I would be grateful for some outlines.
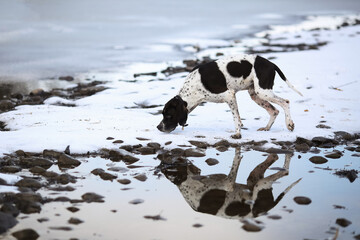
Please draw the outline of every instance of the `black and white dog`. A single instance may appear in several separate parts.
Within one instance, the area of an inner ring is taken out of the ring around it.
[[[157,127],[160,131],[167,132],[171,132],[176,128],[178,124],[183,127],[186,126],[187,116],[193,110],[201,103],[206,101],[220,103],[224,102],[228,104],[231,110],[234,119],[236,132],[232,137],[237,139],[241,138],[241,128],[243,125],[238,110],[236,96],[236,92],[243,90],[247,90],[254,101],[268,112],[270,116],[270,120],[265,127],[258,129],[260,131],[268,131],[273,124],[279,112],[270,102],[280,105],[284,109],[286,126],[290,131],[294,131],[294,123],[291,118],[289,107],[289,101],[275,95],[272,90],[276,71],[288,86],[301,95],[286,78],[282,72],[275,64],[260,56],[254,55],[239,55],[227,57],[195,67],[186,78],[183,86],[179,92],[179,94],[167,102],[162,112],[164,118]]]

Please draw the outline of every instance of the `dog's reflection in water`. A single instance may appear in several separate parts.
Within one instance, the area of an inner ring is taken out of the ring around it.
[[[159,166],[164,175],[177,186],[188,204],[196,211],[228,218],[235,218],[239,219],[256,217],[267,212],[276,206],[288,191],[302,179],[300,179],[289,186],[278,196],[274,198],[272,190],[272,184],[278,179],[288,175],[289,171],[289,166],[292,154],[285,155],[285,161],[282,169],[280,169],[274,174],[264,177],[265,171],[278,159],[278,155],[274,154],[268,155],[265,161],[261,163],[252,170],[247,179],[247,184],[240,184],[236,183],[237,172],[242,158],[240,154],[240,149],[236,149],[235,155],[229,175],[224,174],[200,175],[200,169],[190,163],[176,165],[176,164],[169,165],[163,164]]]

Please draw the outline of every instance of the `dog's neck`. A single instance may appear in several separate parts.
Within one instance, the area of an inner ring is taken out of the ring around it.
[[[196,98],[195,94],[190,94],[189,92],[185,93],[184,93],[183,89],[181,89],[178,95],[182,98],[182,100],[186,102],[187,104],[187,108],[189,113],[195,109],[202,101],[197,97]]]

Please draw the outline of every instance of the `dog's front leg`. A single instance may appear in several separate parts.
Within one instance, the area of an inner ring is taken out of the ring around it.
[[[235,125],[235,134],[231,135],[232,138],[236,139],[240,139],[241,137],[241,128],[243,125],[241,121],[241,120],[238,109],[237,102],[235,94],[237,94],[234,92],[230,92],[226,100],[226,101],[229,106],[232,113]]]

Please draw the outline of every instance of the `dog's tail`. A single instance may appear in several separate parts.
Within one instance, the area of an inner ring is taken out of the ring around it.
[[[296,89],[287,79],[283,73],[278,66],[274,64],[274,68],[275,70],[279,75],[287,84],[287,85],[301,96],[303,96],[301,92]]]

